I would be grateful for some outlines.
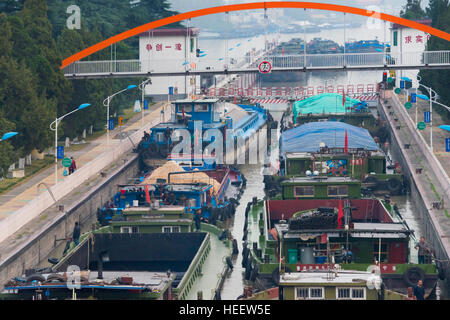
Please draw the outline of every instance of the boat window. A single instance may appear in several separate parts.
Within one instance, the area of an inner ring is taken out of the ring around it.
[[[398,45],[398,31],[394,31],[393,34],[393,45],[396,46]]]
[[[323,299],[323,288],[310,288],[310,298],[313,299]]]
[[[132,231],[130,227],[121,227],[120,232],[123,233],[132,233]]]
[[[157,142],[164,142],[164,133],[160,132],[159,131],[156,135],[156,138]]]
[[[373,246],[373,253],[374,261],[379,261],[377,260],[381,259],[381,262],[387,262],[387,245],[386,243],[382,243],[381,246],[381,253],[379,249],[379,245],[378,241],[376,241]]]
[[[295,298],[296,300],[317,299],[323,299],[324,297],[324,292],[323,288],[318,288],[296,287],[295,290]]]
[[[121,227],[120,230],[121,233],[139,233],[139,228],[136,226],[132,226],[134,227]]]
[[[198,104],[194,106],[194,111],[197,112],[208,112],[209,110],[209,105],[205,104]]]
[[[190,104],[182,104],[178,105],[178,112],[192,112],[192,105]]]
[[[294,197],[309,197],[314,196],[314,186],[298,186],[294,187]]]
[[[342,186],[328,186],[328,196],[348,196],[348,186],[344,185]]]
[[[180,233],[180,227],[178,226],[165,226],[163,227],[162,228],[162,232],[165,233]]]
[[[353,288],[352,291],[352,299],[365,299],[365,288]]]
[[[337,288],[337,299],[351,299],[350,290],[350,288]]]
[[[299,287],[297,287],[296,290],[296,299],[308,299],[309,297],[309,288]]]

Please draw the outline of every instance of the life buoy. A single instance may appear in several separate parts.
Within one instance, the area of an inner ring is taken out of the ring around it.
[[[425,274],[423,270],[421,268],[417,267],[409,267],[405,272],[403,276],[403,278],[405,282],[408,286],[412,287],[416,286],[418,281],[420,280],[424,281],[425,279]]]

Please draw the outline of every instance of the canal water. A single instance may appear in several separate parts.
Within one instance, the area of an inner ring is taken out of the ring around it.
[[[253,196],[259,199],[264,198],[263,171],[263,164],[257,165],[241,165],[240,169],[247,179],[247,186],[242,196],[234,218],[234,223],[231,230],[232,235],[238,241],[239,249],[239,254],[234,264],[234,268],[225,281],[222,292],[222,299],[235,299],[243,293],[243,288],[247,285],[244,279],[244,269],[241,265],[242,260],[243,234],[243,227],[245,219],[245,209],[248,202],[252,201]],[[350,84],[373,84],[382,80],[382,71],[352,71],[350,72],[312,72],[295,82],[264,82],[264,87],[290,87],[327,85]],[[397,203],[400,213],[414,233],[410,246],[410,259],[411,263],[417,263],[417,251],[413,247],[423,233],[422,224],[417,210],[411,202],[409,195],[391,197],[392,202]],[[228,39],[228,48],[235,48],[228,53],[230,57],[237,57],[242,56],[252,48],[261,49],[264,45],[264,36],[254,38],[240,39]],[[207,39],[203,40],[200,38],[200,47],[213,56],[218,58],[223,56],[225,45],[224,40],[214,39]],[[367,38],[368,30],[364,27],[353,29],[347,29],[347,33],[357,40],[369,40],[378,37],[379,41],[384,41],[383,29],[371,33],[371,38]],[[343,43],[342,30],[330,30],[318,33],[306,35],[307,42],[315,37],[320,37],[333,40],[342,45]],[[280,104],[266,106],[271,113],[275,120],[280,120],[283,113],[288,106]],[[289,34],[287,35],[271,35],[278,38],[278,42],[287,41],[292,38],[303,38],[303,34]],[[266,39],[271,40],[270,35]]]

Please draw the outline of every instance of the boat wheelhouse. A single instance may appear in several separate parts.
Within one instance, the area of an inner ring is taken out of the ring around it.
[[[141,154],[144,161],[154,158],[166,158],[169,154],[174,161],[178,156],[172,152],[173,148],[178,142],[173,139],[173,133],[178,131],[182,134],[188,134],[191,140],[187,145],[192,149],[182,151],[191,156],[193,149],[200,148],[200,154],[195,154],[200,158],[195,160],[202,162],[205,147],[214,142],[219,135],[224,139],[218,140],[223,142],[222,148],[224,152],[234,152],[236,144],[233,143],[232,151],[227,149],[230,139],[236,140],[240,139],[245,142],[256,132],[264,126],[268,118],[267,111],[260,107],[247,105],[237,105],[211,98],[209,99],[191,99],[179,100],[172,103],[172,117],[170,122],[160,123],[151,128],[151,133],[144,137],[136,150]]]
[[[393,195],[403,194],[407,186],[399,168],[389,164],[386,156],[380,149],[367,130],[344,123],[336,122],[317,122],[315,123],[308,123],[283,132],[280,139],[280,175],[275,177],[265,177],[266,190],[272,198],[281,190],[283,185],[297,183],[303,185],[309,181],[312,185],[322,181],[326,184],[339,178],[349,184],[359,182],[361,190],[366,194],[377,193],[389,193]],[[299,197],[315,197],[312,192],[308,194],[298,194]],[[351,197],[360,197],[361,191],[359,195],[351,193]],[[295,197],[293,192],[289,197]],[[316,188],[313,185],[310,189]]]

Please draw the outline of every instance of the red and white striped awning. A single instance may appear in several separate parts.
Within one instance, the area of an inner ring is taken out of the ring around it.
[[[253,99],[252,98],[251,103],[268,104],[286,104],[290,101],[283,99]]]
[[[378,99],[378,94],[376,93],[373,93],[369,94],[359,94],[352,96],[352,98],[357,99],[361,101],[377,101]]]

